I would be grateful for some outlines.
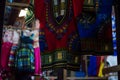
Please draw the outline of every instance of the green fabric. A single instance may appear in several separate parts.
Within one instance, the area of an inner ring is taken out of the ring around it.
[[[79,62],[80,58],[80,57],[76,55],[77,56],[70,54],[67,53],[69,52],[65,49],[59,49],[61,50],[56,50],[56,51],[44,54],[42,54],[42,66],[43,70],[46,69],[44,70],[52,68],[51,69],[53,68],[60,67],[69,69],[74,70],[79,70],[80,60]],[[64,65],[61,65],[62,64]]]
[[[33,24],[31,23],[33,22],[35,18],[34,11],[34,0],[30,0],[30,4],[29,4],[27,13],[25,18],[25,22],[26,26],[31,27],[29,26]]]
[[[15,68],[20,71],[30,71],[28,72],[34,71],[35,68],[34,63],[34,52],[32,44],[21,44],[20,48],[17,50],[15,58]]]

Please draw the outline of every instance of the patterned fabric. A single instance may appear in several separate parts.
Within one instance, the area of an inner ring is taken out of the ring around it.
[[[15,55],[18,48],[18,44],[13,44],[11,48],[9,58],[8,65],[10,68],[14,68]]]
[[[55,36],[59,39],[63,37],[63,36],[67,31],[69,24],[68,24],[71,19],[72,13],[71,14],[72,9],[71,11],[72,4],[71,0],[59,0],[61,1],[56,0],[52,0],[50,1],[46,1],[46,22],[47,20],[46,26],[49,30],[50,31],[55,34]],[[67,6],[69,7],[64,7]],[[68,5],[69,4],[71,5]]]
[[[40,51],[43,52],[44,52],[45,49],[47,49],[47,45],[45,37],[45,32],[42,30],[40,30],[39,35],[39,39]]]
[[[20,39],[20,44],[16,53],[15,58],[15,68],[20,71],[33,72],[35,68],[34,61],[34,55],[33,40],[33,34],[30,34],[30,32],[28,32],[29,34],[29,36],[24,34],[26,32],[22,31]]]
[[[77,32],[75,32],[70,35],[69,36],[68,41],[68,45],[69,51],[75,53],[76,52],[80,52],[81,48],[80,50],[81,46],[80,48],[80,40],[79,36]]]
[[[41,46],[42,56],[42,68],[45,69],[49,69],[58,67],[70,69],[75,70],[79,70],[79,64],[80,66],[79,59],[80,61],[79,56],[75,55],[71,53],[68,47],[72,48],[74,47],[71,47],[71,44],[74,44],[74,41],[77,45],[76,41],[78,41],[78,39],[75,39],[76,38],[80,38],[78,37],[70,37],[70,35],[74,35],[73,33],[77,32],[76,17],[81,14],[83,2],[83,0],[35,0],[35,17],[39,19],[40,21],[40,30],[42,31],[40,35],[40,45],[42,45],[44,46]],[[75,49],[73,50],[71,49],[71,51],[78,52]],[[72,38],[75,40],[72,41]],[[70,40],[71,42],[69,42]]]
[[[27,44],[28,43],[33,44],[33,40],[34,34],[31,32],[27,30],[23,31],[22,31],[20,40],[22,44],[23,43]],[[24,34],[27,33],[26,35]],[[29,32],[26,32],[27,31]]]
[[[27,27],[31,27],[30,26],[32,27],[32,22],[33,22],[35,18],[34,13],[34,0],[30,0],[30,1],[27,12],[25,19],[25,25],[26,23]]]
[[[89,54],[87,53],[92,54],[90,53],[99,54],[111,54],[113,53],[112,40],[112,31],[111,16],[112,4],[113,0],[109,0],[109,3],[108,0],[98,0],[98,2],[93,2],[96,3],[98,6],[98,8],[95,8],[95,10],[94,14],[91,13],[93,13],[88,10],[87,14],[84,10],[82,11],[84,11],[80,17],[78,25],[78,28],[81,41],[81,50],[83,54]],[[88,1],[92,1],[94,0],[90,0]],[[89,12],[90,12],[89,15],[88,12]]]
[[[12,39],[13,43],[11,48],[9,57],[8,66],[12,68],[14,67],[15,54],[17,49],[18,49],[18,45],[20,38],[20,36],[18,32],[14,30],[13,32],[13,36]]]
[[[3,42],[8,42],[12,43],[12,38],[13,34],[12,30],[6,30],[4,34],[3,35]]]
[[[32,44],[22,44],[21,42],[21,45],[19,49],[17,51],[15,58],[15,68],[20,71],[26,71],[33,72],[35,68],[34,65],[34,52]]]

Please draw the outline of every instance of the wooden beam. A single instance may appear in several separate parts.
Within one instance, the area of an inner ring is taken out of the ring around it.
[[[25,3],[20,3],[14,2],[10,3],[6,2],[6,6],[10,6],[17,7],[26,8],[30,5]]]
[[[103,69],[103,74],[107,74],[112,72],[116,72],[120,71],[120,65],[116,66],[114,66],[106,68]]]

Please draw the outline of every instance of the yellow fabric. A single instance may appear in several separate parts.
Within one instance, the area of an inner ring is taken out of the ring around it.
[[[101,62],[99,70],[98,77],[103,77],[103,75],[102,71],[104,67],[104,62]]]

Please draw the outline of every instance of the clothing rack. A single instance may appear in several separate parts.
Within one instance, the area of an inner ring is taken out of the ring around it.
[[[22,27],[18,27],[10,25],[6,26],[8,25],[4,25],[3,28],[4,29],[6,30],[7,29],[19,30],[22,30]]]

